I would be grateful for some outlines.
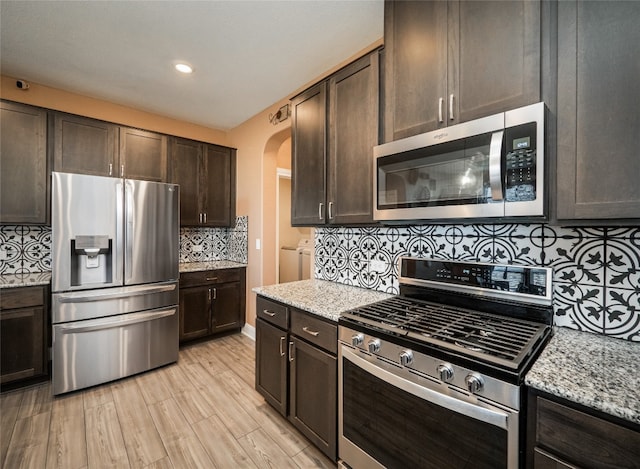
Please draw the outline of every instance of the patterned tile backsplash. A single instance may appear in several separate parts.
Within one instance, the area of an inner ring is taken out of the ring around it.
[[[247,264],[248,256],[248,216],[236,217],[235,227],[231,228],[180,228],[180,262],[198,262],[222,260],[228,260]]]
[[[222,260],[229,260],[242,263],[247,263],[248,249],[248,216],[236,217],[236,224],[234,228],[180,228],[180,262],[192,262]],[[50,227],[14,226],[0,226],[0,250],[5,252],[6,259],[0,259],[0,274],[34,273],[51,271],[51,231]]]
[[[398,290],[397,258],[405,255],[497,263],[509,263],[552,267],[554,271],[554,321],[556,325],[615,337],[632,341],[640,341],[640,228],[563,228],[537,224],[510,224],[506,225],[428,225],[393,227],[351,228],[322,228],[315,231],[315,277],[396,294]]]
[[[0,251],[4,251],[0,257],[0,274],[18,274],[44,272],[51,271],[51,228],[42,226],[0,226]]]

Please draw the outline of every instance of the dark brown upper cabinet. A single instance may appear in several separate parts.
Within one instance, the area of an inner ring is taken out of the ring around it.
[[[123,169],[124,177],[159,182],[167,182],[167,137],[164,135],[137,129],[122,127],[120,129],[120,164]]]
[[[0,181],[0,224],[47,224],[49,219],[49,174],[50,168],[47,152],[47,110],[35,107],[1,100],[0,105]]]
[[[640,224],[640,160],[636,146],[637,135],[640,124],[638,105],[640,101],[640,64],[636,46],[640,41],[640,29],[637,21],[640,16],[640,2],[586,2],[564,1],[558,3],[558,42],[557,179],[557,218],[560,223],[605,224],[615,220],[634,225]]]
[[[384,141],[388,142],[537,102],[541,99],[541,7],[539,1],[515,0],[511,1],[385,1],[384,106]]]
[[[379,51],[376,50],[349,65],[292,99],[292,226],[318,226],[328,224],[364,224],[372,222],[373,146],[378,145],[379,87]]]
[[[54,171],[104,176],[120,176],[118,149],[118,139],[119,129],[117,125],[111,123],[69,114],[54,112],[52,120],[53,126]]]
[[[120,127],[115,124],[85,117],[56,112],[53,115],[53,132],[54,171],[76,173],[112,177],[122,177],[162,182],[166,182],[167,164],[167,136],[143,130],[124,127]]]
[[[180,185],[180,210],[181,226],[198,226],[227,227],[235,225],[236,155],[236,149],[179,138],[171,137],[169,143],[169,153],[170,181]]]

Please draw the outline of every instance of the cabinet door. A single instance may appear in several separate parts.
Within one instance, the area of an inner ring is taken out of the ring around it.
[[[44,307],[29,307],[31,308],[12,309],[0,311],[0,341],[1,353],[0,358],[1,364],[0,383],[4,384],[9,382],[37,376],[46,373],[44,363],[44,344],[45,312]]]
[[[378,145],[378,84],[379,80],[378,51],[375,51],[331,77],[329,84],[330,110],[329,115],[328,181],[327,214],[328,223],[371,223],[373,219],[372,193],[373,189],[373,146]]]
[[[47,113],[44,109],[2,101],[0,105],[0,158],[0,223],[15,224],[46,224],[49,217],[48,165],[47,150]]]
[[[265,399],[271,405],[285,417],[287,412],[287,333],[257,317],[256,322],[256,367],[256,389]]]
[[[586,2],[564,1],[558,3],[559,54],[558,58],[557,167],[557,219],[562,220],[601,220],[624,219],[637,225],[640,215],[640,160],[637,149],[637,132],[640,127],[640,114],[637,109],[640,98],[640,63],[635,45],[640,43],[640,29],[637,23],[640,16],[640,2]]]
[[[199,142],[183,139],[175,138],[171,138],[169,144],[170,176],[170,181],[180,185],[180,222],[181,226],[196,226],[200,224],[200,212],[198,192],[198,184],[199,164],[202,152],[202,146]]]
[[[54,113],[53,135],[54,141],[54,171],[120,177],[118,157],[118,127],[114,124],[73,115]]]
[[[212,333],[216,333],[225,330],[242,328],[241,318],[240,301],[240,282],[233,282],[231,283],[212,285],[213,298],[212,317]]]
[[[290,353],[290,403],[289,418],[295,426],[332,460],[336,460],[337,434],[337,358],[322,351],[293,336],[289,340],[293,344]]]
[[[139,179],[160,182],[167,182],[167,136],[137,129],[122,127],[120,129],[120,163],[124,168],[124,176],[133,179]]]
[[[211,287],[207,286],[199,286],[201,287],[184,288],[180,289],[179,296],[180,334],[180,341],[193,339],[209,335],[211,323]]]
[[[385,41],[384,64],[385,85],[384,92],[384,143],[436,129],[446,124],[447,66],[447,3],[435,1],[387,1],[385,3],[384,32]]]
[[[515,0],[511,1],[451,1],[448,6],[449,10],[448,84],[447,107],[448,112],[453,108],[453,114],[448,114],[448,123],[459,123],[534,103],[540,101],[541,38],[540,27],[541,17],[540,2],[535,0]],[[453,106],[449,102],[453,94]]]
[[[234,149],[212,145],[205,145],[202,170],[200,174],[199,185],[203,200],[202,206],[203,218],[203,224],[207,226],[217,226],[226,227],[235,225],[235,194],[236,176],[235,153]]]
[[[326,82],[322,82],[292,99],[292,207],[291,222],[293,226],[308,226],[323,225],[325,221],[325,189],[326,167],[325,158],[326,136],[325,132],[326,122]]]

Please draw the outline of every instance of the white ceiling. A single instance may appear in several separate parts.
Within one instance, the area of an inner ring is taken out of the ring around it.
[[[382,37],[383,33],[383,0],[303,1],[219,1],[24,1],[0,0],[0,70],[2,74],[221,130],[231,129],[289,95],[299,88]],[[173,69],[174,61],[188,61],[196,71],[190,76],[182,76]]]

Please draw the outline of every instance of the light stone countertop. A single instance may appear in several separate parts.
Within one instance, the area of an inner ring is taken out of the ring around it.
[[[51,272],[39,272],[41,273],[17,274],[8,274],[0,275],[0,289],[15,288],[34,286],[40,286],[49,285],[51,278]]]
[[[593,334],[556,326],[553,336],[525,378],[525,384],[533,388],[626,420],[640,424],[640,343]]]
[[[389,298],[393,295],[358,287],[350,286],[328,281],[312,279],[253,288],[252,291],[264,297],[298,308],[334,321],[338,320],[340,314],[352,309]]]
[[[247,267],[246,264],[226,260],[222,260],[218,261],[196,262],[179,263],[179,273],[187,272],[191,272],[211,270],[215,270],[236,268]]]

